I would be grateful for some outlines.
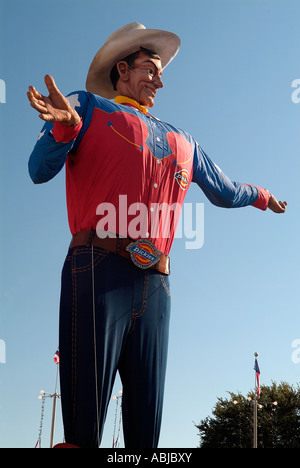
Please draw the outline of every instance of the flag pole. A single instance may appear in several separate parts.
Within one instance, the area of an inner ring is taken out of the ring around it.
[[[53,395],[53,401],[52,420],[51,427],[50,444],[50,448],[53,448],[54,442],[54,437],[55,425],[56,415],[57,397],[58,399],[57,390],[58,376],[59,368],[59,364],[57,364],[56,382],[55,387],[55,391]]]
[[[256,389],[257,378],[256,369],[255,371],[255,384],[254,389],[255,387],[255,393],[253,411],[253,448],[257,448],[257,387]],[[256,352],[254,354],[256,360],[258,356],[258,353]]]
[[[53,448],[54,442],[55,423],[56,417],[56,413],[57,399],[61,396],[57,394],[58,381],[59,373],[59,367],[60,363],[59,348],[55,353],[54,357],[54,361],[57,365],[56,380],[55,387],[55,391],[53,395],[50,396],[53,397],[53,401],[52,420],[51,425],[50,444],[50,448]]]
[[[255,393],[255,395],[253,411],[253,448],[257,448],[257,397]]]

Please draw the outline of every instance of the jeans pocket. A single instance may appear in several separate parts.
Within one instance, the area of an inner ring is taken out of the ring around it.
[[[82,246],[84,247],[77,247],[73,249],[72,256],[72,273],[79,273],[84,272],[91,271],[93,263],[94,267],[98,266],[101,261],[110,253],[106,250],[98,247],[88,247]]]

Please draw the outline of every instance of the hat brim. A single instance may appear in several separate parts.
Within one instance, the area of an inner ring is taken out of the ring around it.
[[[180,47],[180,38],[175,34],[167,31],[152,29],[147,29],[139,23],[132,23],[118,30],[111,35],[97,53],[94,58],[89,69],[86,82],[86,90],[112,100],[118,94],[113,88],[110,78],[110,74],[113,67],[116,63],[131,54],[137,51],[142,47],[155,51],[160,57],[163,70],[176,55]]]

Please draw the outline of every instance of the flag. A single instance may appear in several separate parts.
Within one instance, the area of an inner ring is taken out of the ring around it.
[[[257,388],[256,392],[259,396],[260,394],[260,370],[257,359],[255,359],[254,369],[256,373],[256,378]]]
[[[57,350],[54,356],[54,362],[57,364],[59,364],[59,350]]]

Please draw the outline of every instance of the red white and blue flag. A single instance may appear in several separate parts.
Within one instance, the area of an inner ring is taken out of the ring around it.
[[[259,396],[260,394],[260,370],[257,359],[255,359],[254,369],[256,373],[256,381],[257,387],[256,392]]]
[[[57,350],[54,356],[54,362],[57,364],[59,364],[59,350]]]

